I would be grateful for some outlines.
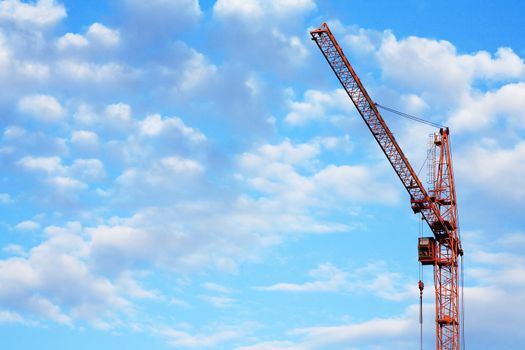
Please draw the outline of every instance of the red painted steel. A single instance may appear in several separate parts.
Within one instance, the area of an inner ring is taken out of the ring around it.
[[[410,196],[412,208],[415,213],[420,213],[431,229],[436,239],[436,258],[434,264],[434,272],[436,299],[436,349],[441,350],[460,350],[458,282],[458,257],[462,252],[457,230],[457,215],[455,190],[447,128],[441,129],[439,134],[435,135],[434,145],[436,149],[434,154],[438,154],[436,172],[431,190],[427,192],[379,112],[330,30],[327,24],[323,23],[321,27],[310,32],[312,38],[318,46],[337,77],[397,174]]]

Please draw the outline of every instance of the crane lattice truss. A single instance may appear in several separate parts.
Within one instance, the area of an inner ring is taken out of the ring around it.
[[[425,259],[419,258],[423,265],[434,265],[434,281],[436,297],[436,350],[460,350],[460,324],[458,282],[458,256],[463,254],[458,234],[456,201],[448,128],[442,128],[434,137],[433,144],[435,157],[432,177],[434,180],[428,192],[423,185],[367,92],[326,23],[309,33],[316,43],[384,153],[409,194],[412,208],[415,213],[420,213],[429,226],[435,238],[431,240],[430,255]]]

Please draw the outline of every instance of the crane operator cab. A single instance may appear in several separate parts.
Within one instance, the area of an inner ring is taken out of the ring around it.
[[[418,240],[418,258],[419,262],[423,265],[434,265],[436,258],[436,240],[432,237],[420,237]]]

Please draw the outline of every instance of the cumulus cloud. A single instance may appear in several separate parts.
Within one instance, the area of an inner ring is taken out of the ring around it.
[[[230,307],[235,304],[236,300],[233,298],[224,296],[220,296],[202,295],[200,298],[210,304],[214,307],[219,308],[225,308]]]
[[[107,27],[100,23],[93,23],[88,29],[86,36],[89,40],[100,43],[106,46],[113,46],[119,43],[120,35],[118,31]]]
[[[394,188],[382,182],[378,176],[379,172],[369,167],[360,165],[345,165],[341,166],[331,165],[315,167],[315,155],[319,153],[322,144],[316,142],[298,145],[293,145],[287,140],[278,145],[264,145],[250,153],[243,154],[240,158],[241,169],[243,169],[242,179],[254,188],[263,193],[274,195],[282,202],[304,210],[310,205],[329,205],[335,201],[344,201],[350,203],[359,203],[373,201],[392,203],[398,199],[398,193]]]
[[[349,97],[343,89],[337,89],[332,92],[327,93],[316,90],[307,90],[304,94],[302,101],[290,99],[288,103],[290,111],[286,116],[284,120],[287,124],[294,126],[299,126],[314,122],[322,122],[326,120],[336,122],[340,119],[346,117],[351,113],[355,113],[355,109]]]
[[[236,350],[260,350],[273,349],[284,350],[293,349],[308,350],[335,349],[339,350],[346,349],[372,349],[387,350],[393,347],[400,348],[416,349],[418,345],[415,339],[417,339],[414,327],[417,322],[417,307],[413,305],[406,308],[404,313],[397,316],[377,318],[370,320],[358,322],[351,322],[335,325],[324,325],[291,329],[287,333],[296,340],[268,341],[236,348]],[[429,315],[433,306],[425,305],[425,315]],[[431,317],[425,316],[425,322],[431,321]],[[429,335],[425,334],[425,339]]]
[[[87,39],[83,36],[80,34],[70,33],[66,33],[65,35],[58,39],[57,44],[58,48],[61,49],[65,49],[70,47],[79,48],[85,47],[89,44]]]
[[[444,99],[456,104],[469,95],[472,83],[477,79],[489,79],[502,80],[522,77],[525,71],[525,62],[510,49],[502,48],[497,51],[494,59],[488,52],[482,51],[472,54],[459,54],[454,45],[449,42],[416,37],[410,37],[399,40],[392,34],[385,36],[377,52],[377,58],[381,66],[384,78],[413,90],[422,91],[437,101]]]
[[[71,166],[69,170],[71,174],[75,174],[78,178],[90,181],[95,181],[100,179],[104,177],[105,173],[103,163],[98,159],[76,159]]]
[[[278,283],[270,286],[260,287],[256,287],[257,290],[266,291],[298,292],[331,292],[344,290],[348,283],[347,278],[347,273],[328,263],[321,265],[316,269],[309,272],[310,276],[319,278],[319,280],[311,282],[306,282],[302,284],[286,283]]]
[[[62,78],[68,81],[93,82],[94,83],[106,82],[112,84],[117,83],[129,77],[133,76],[133,72],[128,71],[121,64],[113,62],[99,64],[75,59],[65,59],[55,63],[55,70]]]
[[[165,327],[158,327],[154,329],[155,333],[168,339],[168,343],[175,347],[192,348],[210,348],[215,347],[224,342],[240,337],[241,333],[239,330],[229,329],[216,330],[213,332],[201,334],[192,334],[186,331],[179,330],[175,328]]]
[[[217,35],[223,38],[232,36],[226,33],[235,33],[235,40],[224,40],[224,47],[231,55],[231,59],[243,63],[250,62],[250,66],[261,66],[268,67],[286,74],[304,65],[310,51],[304,34],[303,15],[309,12],[315,8],[315,2],[310,0],[270,1],[251,0],[247,1],[227,0],[219,0],[213,6],[213,17],[220,25]],[[249,50],[237,50],[239,46],[251,48]],[[258,40],[262,36],[268,40]]]
[[[105,110],[105,116],[109,119],[111,123],[121,124],[131,121],[131,108],[128,104],[122,103],[112,104],[107,106]]]
[[[7,0],[0,3],[0,21],[17,24],[18,25],[28,25],[41,27],[53,25],[62,19],[66,17],[66,10],[63,5],[55,2],[55,0],[39,0],[33,3],[25,3],[18,0]]]
[[[213,64],[209,63],[203,54],[192,49],[190,53],[191,56],[186,60],[182,66],[178,67],[180,78],[176,83],[175,88],[176,92],[186,93],[208,84],[213,81],[217,72],[217,67]]]
[[[124,5],[126,12],[127,26],[125,34],[129,36],[128,40],[138,41],[142,45],[146,46],[152,44],[147,42],[154,38],[164,37],[171,34],[186,30],[197,23],[203,14],[198,0],[181,0],[175,1],[157,0],[153,0],[146,3],[139,0],[120,0]]]
[[[20,111],[29,115],[38,120],[41,120],[47,122],[56,122],[62,120],[66,115],[66,111],[55,97],[48,95],[31,95],[21,98],[18,102],[18,107]]]
[[[47,179],[47,183],[54,187],[57,190],[64,193],[69,193],[72,191],[74,192],[83,190],[87,188],[87,185],[76,179],[70,177],[64,176],[55,176]]]
[[[207,282],[202,285],[205,289],[216,292],[226,294],[228,294],[232,292],[232,289],[228,287],[212,282]]]
[[[44,183],[50,185],[57,190],[66,193],[69,191],[78,191],[86,189],[88,186],[82,181],[88,181],[92,182],[102,179],[105,174],[103,163],[97,159],[75,159],[71,165],[63,165],[61,158],[56,156],[50,157],[40,157],[26,156],[17,161],[17,165],[22,168],[31,172],[42,172],[46,174],[47,178],[42,179]]]
[[[91,131],[83,130],[79,130],[73,132],[71,136],[71,143],[76,146],[82,149],[86,149],[93,150],[97,148],[99,142],[98,135]]]
[[[458,175],[464,179],[469,179],[464,183],[476,188],[476,193],[481,191],[491,195],[519,202],[525,199],[525,180],[522,174],[525,174],[525,141],[520,141],[512,147],[503,147],[499,145],[493,140],[486,140],[486,143],[477,143],[465,148],[461,153],[456,154],[457,160],[455,163]]]
[[[38,157],[26,156],[18,161],[18,165],[28,170],[35,171],[43,171],[51,174],[56,173],[64,173],[64,168],[61,163],[61,159],[57,156],[49,157]]]
[[[34,231],[40,228],[40,224],[37,222],[30,220],[26,220],[19,223],[15,226],[15,229],[21,231]]]
[[[246,1],[238,0],[218,0],[214,5],[213,9],[214,15],[220,18],[226,18],[233,17],[242,19],[247,21],[257,19],[263,16],[270,16],[285,17],[291,15],[296,15],[310,11],[316,7],[315,2],[311,0],[299,0],[271,1],[250,0]]]
[[[143,120],[139,122],[140,132],[145,135],[150,137],[165,134],[173,136],[173,133],[178,133],[185,138],[194,143],[199,143],[206,140],[205,135],[199,131],[186,125],[181,119],[176,117],[164,118],[158,114],[149,115]]]
[[[95,45],[100,45],[106,48],[116,46],[120,41],[120,34],[118,30],[110,28],[100,23],[93,23],[89,27],[84,35],[76,33],[67,33],[58,39],[56,43],[57,47],[61,50],[70,49],[80,49]]]
[[[32,61],[19,61],[16,65],[16,70],[20,75],[20,76],[25,78],[29,80],[38,81],[46,81],[50,78],[51,70],[49,66],[43,63]]]
[[[388,271],[385,264],[381,262],[370,263],[365,266],[346,271],[339,268],[330,263],[325,263],[321,264],[316,268],[308,272],[308,275],[315,280],[302,283],[294,283],[282,282],[267,286],[260,286],[254,288],[257,290],[275,292],[305,293],[336,292],[359,293],[370,293],[380,298],[388,300],[403,300],[414,296],[417,291],[414,283],[410,285],[408,279],[404,278],[399,274],[394,272]]]
[[[70,324],[74,318],[79,318],[92,323],[113,313],[118,313],[119,308],[129,308],[129,303],[117,294],[114,286],[106,279],[93,275],[83,260],[85,253],[85,244],[76,233],[79,228],[77,224],[73,224],[66,228],[62,229],[51,227],[46,228],[48,239],[43,243],[31,249],[26,258],[9,258],[0,261],[0,304],[7,312],[28,314],[33,320],[50,319],[59,323]]]
[[[516,128],[523,128],[525,124],[525,82],[507,84],[494,91],[488,91],[484,93],[479,93],[471,95],[462,103],[461,107],[454,111],[448,120],[451,127],[460,132],[476,132],[485,127],[495,124],[499,120],[503,119],[506,124]]]

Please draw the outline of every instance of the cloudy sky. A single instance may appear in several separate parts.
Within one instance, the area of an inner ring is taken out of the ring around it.
[[[411,212],[407,194],[307,32],[326,20],[375,101],[450,126],[465,260],[466,343],[468,348],[525,349],[525,224],[525,45],[524,6],[516,1],[432,1],[224,0],[116,0],[112,1],[0,0],[0,293],[0,339],[5,349],[233,349],[238,350],[419,349],[417,240],[421,220]],[[428,135],[436,130],[385,114],[385,118],[423,181],[427,180],[424,165]],[[425,348],[434,345],[432,271],[425,269]]]

